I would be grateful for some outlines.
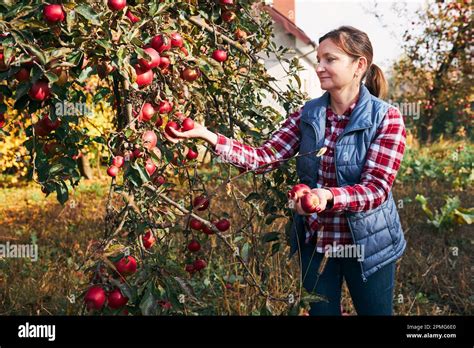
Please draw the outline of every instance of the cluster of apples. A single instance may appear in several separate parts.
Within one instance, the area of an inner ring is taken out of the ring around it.
[[[211,235],[215,233],[211,228],[203,223],[197,219],[191,218],[189,221],[189,225],[193,230],[200,231],[207,235]],[[192,203],[194,209],[198,211],[204,211],[208,208],[210,203],[209,198],[204,195],[199,196],[195,197]],[[205,260],[198,258],[192,264],[188,264],[185,266],[185,270],[192,275],[196,272],[201,270],[207,266]],[[228,219],[223,218],[223,219],[212,221],[213,225],[220,231],[223,232],[227,231],[230,227],[230,223]],[[193,238],[187,245],[187,250],[193,253],[197,252],[201,250],[201,245],[198,240]]]
[[[172,111],[173,104],[165,100],[160,102],[159,107],[149,103],[145,103],[138,114],[138,121],[145,122],[151,121],[157,111],[161,115]],[[172,128],[182,132],[188,131],[194,129],[194,121],[190,118],[178,112],[175,116],[183,121],[179,122],[171,120],[167,122],[164,128],[164,132],[169,136],[173,138],[174,136],[170,129]],[[143,147],[149,151],[160,153],[160,150],[156,147],[158,140],[156,133],[152,130],[147,130],[142,133],[141,139]],[[120,169],[124,164],[124,156],[118,155],[112,159],[112,163],[107,170],[107,174],[112,177],[116,177]],[[138,145],[132,151],[127,153],[130,162],[135,158],[140,158],[145,155]],[[145,168],[150,177],[154,174],[157,168],[151,158],[147,158],[145,164]],[[198,156],[198,152],[191,148],[188,148],[185,156],[187,160],[195,160]],[[152,180],[159,186],[165,182],[165,178],[161,174]],[[156,119],[155,124],[156,127],[163,127],[163,120],[161,116]],[[174,152],[174,157],[172,161],[173,165],[178,165],[178,154]]]
[[[234,11],[233,12],[233,7],[236,5],[237,1],[231,0],[219,0],[219,3],[222,8],[221,13],[221,19],[225,22],[229,23],[234,21],[236,19],[236,15]]]
[[[318,206],[320,202],[318,197],[315,193],[311,192],[311,188],[304,184],[296,184],[288,193],[288,198],[296,202],[300,201],[299,202],[302,208],[306,213],[310,214],[315,213]]]
[[[118,309],[124,307],[130,299],[122,294],[121,290],[115,286],[109,293],[101,285],[94,285],[88,289],[85,295],[84,300],[88,310],[98,310],[102,309],[106,301],[109,308],[114,309]],[[118,261],[114,263],[114,265],[121,276],[126,277],[134,274],[137,270],[137,261],[133,256],[129,255],[122,258]]]

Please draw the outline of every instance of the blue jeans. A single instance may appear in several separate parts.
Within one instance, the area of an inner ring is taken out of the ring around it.
[[[329,257],[324,270],[318,279],[318,269],[324,254],[316,252],[315,245],[311,244],[307,245],[303,244],[301,248],[301,260],[303,284],[304,288],[309,292],[325,297],[328,302],[323,301],[311,303],[310,315],[319,316],[332,315],[337,316],[341,315],[341,306],[340,308],[342,280],[345,280],[352,298],[353,303],[358,315],[393,315],[393,294],[395,279],[395,262],[388,264],[367,278],[367,282],[363,282],[361,275],[361,268],[357,258]]]

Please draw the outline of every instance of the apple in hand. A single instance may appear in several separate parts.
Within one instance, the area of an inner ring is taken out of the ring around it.
[[[315,193],[309,192],[311,193],[304,194],[300,199],[300,204],[302,208],[306,213],[310,214],[315,213],[318,206],[320,202],[319,198]]]
[[[311,188],[305,184],[298,184],[294,186],[293,187],[288,193],[288,198],[291,199],[296,200],[306,194],[311,192]]]

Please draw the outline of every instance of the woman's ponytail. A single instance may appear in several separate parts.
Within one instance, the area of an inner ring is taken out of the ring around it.
[[[367,72],[364,83],[367,88],[371,94],[379,98],[384,99],[387,97],[388,91],[388,84],[386,80],[382,70],[375,64],[371,64]]]

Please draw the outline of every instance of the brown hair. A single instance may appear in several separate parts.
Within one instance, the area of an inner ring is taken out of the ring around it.
[[[373,57],[373,50],[372,45],[366,33],[350,26],[342,26],[327,33],[319,39],[319,44],[326,39],[330,39],[341,49],[348,55],[355,59],[362,57],[366,57],[368,68],[362,77],[361,81],[365,79],[365,85],[372,95],[383,99],[387,96],[388,88],[387,82],[381,69],[376,65],[372,63]]]

